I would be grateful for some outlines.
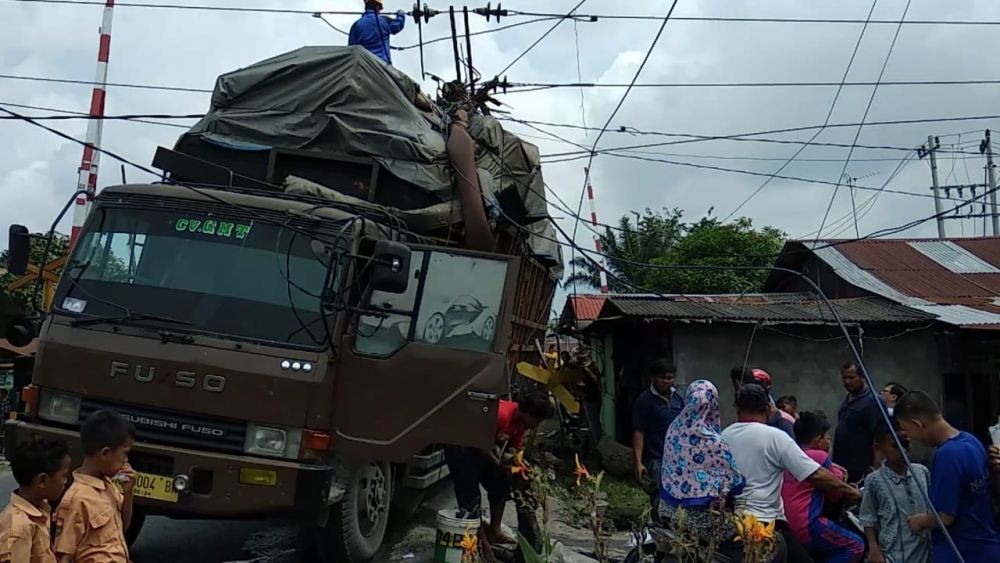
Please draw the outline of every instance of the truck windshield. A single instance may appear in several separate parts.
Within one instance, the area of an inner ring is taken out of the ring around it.
[[[98,208],[88,223],[62,279],[54,304],[60,311],[83,319],[102,316],[121,317],[129,311],[151,317],[140,319],[142,326],[158,326],[156,316],[191,322],[191,327],[164,323],[163,328],[232,337],[255,342],[271,342],[311,348],[323,346],[329,339],[330,314],[324,311],[321,301],[324,291],[338,279],[336,247],[341,224],[325,224],[322,234],[298,223],[291,228],[257,220],[234,218],[214,213],[179,213],[136,209]]]

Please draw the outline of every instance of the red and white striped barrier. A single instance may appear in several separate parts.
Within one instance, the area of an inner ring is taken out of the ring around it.
[[[600,293],[605,294],[610,293],[606,273],[606,262],[603,253],[603,249],[599,233],[598,223],[592,185],[590,179],[589,169],[585,167],[584,169],[587,180],[586,190],[590,209],[591,219],[591,223],[593,228],[595,245],[596,250],[599,255],[597,259],[600,265]]]
[[[106,0],[101,28],[95,83],[97,84],[93,89],[89,113],[92,118],[88,123],[83,154],[79,172],[77,191],[85,190],[88,194],[78,196],[75,203],[70,244],[75,244],[80,231],[89,212],[96,193],[100,159],[100,152],[94,148],[100,148],[103,130],[103,118],[105,114],[106,86],[109,56],[110,52],[113,16],[114,0]]]

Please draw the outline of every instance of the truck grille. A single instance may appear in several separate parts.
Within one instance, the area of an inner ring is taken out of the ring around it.
[[[243,453],[246,434],[246,423],[204,418],[186,414],[108,402],[84,398],[81,403],[80,424],[96,411],[104,409],[116,411],[131,421],[136,429],[136,439],[145,442],[228,452]]]

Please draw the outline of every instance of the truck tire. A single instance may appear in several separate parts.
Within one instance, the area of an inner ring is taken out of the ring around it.
[[[392,477],[390,465],[384,462],[372,462],[357,469],[352,476],[343,500],[331,507],[328,524],[318,532],[317,545],[323,561],[330,563],[365,563],[371,560],[381,547],[386,534],[393,491]]]
[[[128,529],[125,534],[126,543],[131,548],[136,541],[143,527],[146,517],[146,513],[138,506],[133,506],[133,512],[131,522]]]

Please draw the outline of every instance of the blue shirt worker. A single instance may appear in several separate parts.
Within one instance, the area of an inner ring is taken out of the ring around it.
[[[956,429],[944,419],[938,406],[930,396],[920,391],[910,391],[901,398],[893,410],[900,426],[909,437],[936,449],[931,470],[929,497],[962,558],[967,563],[1000,561],[1000,535],[992,511],[987,453],[983,445],[974,436]],[[931,513],[909,515],[908,524],[915,533],[931,529],[932,555],[933,563],[953,563],[959,561]]]
[[[653,362],[650,368],[652,379],[650,387],[641,393],[634,403],[633,412],[633,455],[636,479],[641,483],[648,478],[655,482],[659,483],[665,436],[670,425],[684,407],[684,399],[677,391],[675,386],[676,368],[667,361],[660,359]]]
[[[397,34],[404,29],[406,19],[405,14],[402,10],[397,11],[395,18],[381,15],[383,4],[381,0],[365,0],[365,13],[352,25],[349,35],[348,46],[360,45],[388,64],[392,65],[390,42],[390,36]]]

